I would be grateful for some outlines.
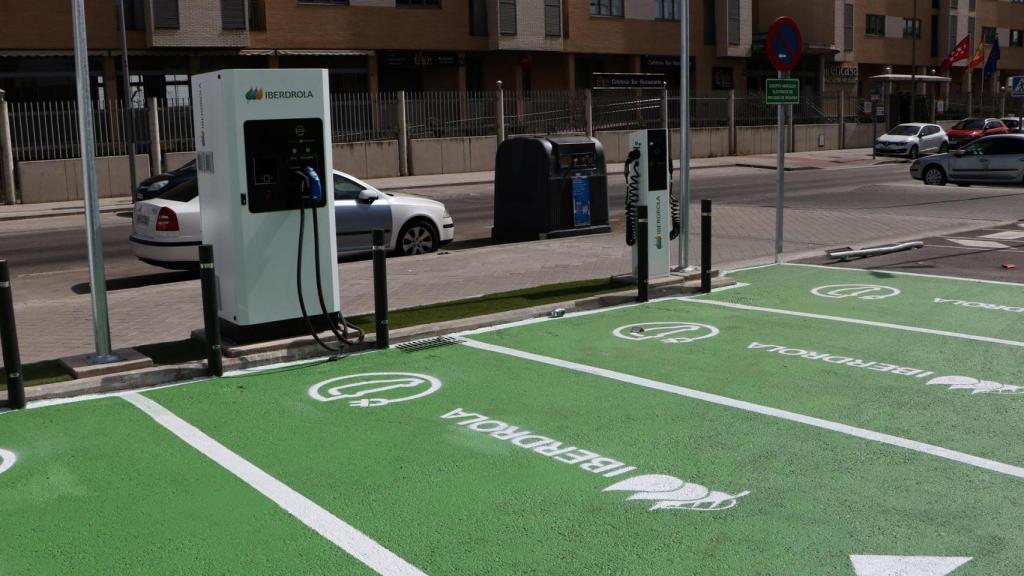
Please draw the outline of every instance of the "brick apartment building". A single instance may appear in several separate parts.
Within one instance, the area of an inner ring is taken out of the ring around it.
[[[227,67],[322,67],[330,70],[333,92],[491,90],[500,79],[506,89],[532,91],[589,88],[593,72],[664,72],[671,88],[679,85],[679,0],[125,0],[127,39],[134,95],[187,100],[190,74]],[[865,95],[879,88],[869,77],[887,72],[910,74],[915,33],[918,74],[941,73],[940,62],[962,36],[971,33],[974,40],[997,37],[1002,49],[999,76],[990,79],[985,91],[997,91],[1007,76],[1024,71],[1024,0],[690,0],[692,93],[700,96],[761,90],[765,78],[774,75],[762,48],[765,32],[776,15],[796,17],[804,32],[805,56],[794,76],[804,80],[805,91],[817,94],[847,93]],[[12,101],[73,99],[74,74],[69,0],[0,0],[0,86]],[[119,98],[119,31],[114,1],[86,1],[93,95],[107,99]],[[963,62],[951,73],[950,93],[957,94],[967,90]],[[980,69],[973,76],[975,92],[981,89]]]

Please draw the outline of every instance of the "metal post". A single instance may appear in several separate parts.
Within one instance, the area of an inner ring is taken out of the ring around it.
[[[1005,91],[1001,89],[1000,94],[1000,116],[1001,118],[1006,116],[1006,96]]]
[[[136,142],[134,122],[134,116],[132,112],[130,72],[128,64],[124,0],[116,0],[120,30],[119,40],[122,59],[123,95],[124,109],[124,121],[127,125],[128,152],[131,187],[130,195],[134,199],[138,183],[135,160],[135,146]]]
[[[911,84],[910,122],[916,122],[916,85],[917,81],[916,74],[917,61],[916,58],[917,38],[920,28],[917,17],[918,13],[917,0],[913,0],[912,31]],[[933,31],[933,33],[938,33],[938,31]]]
[[[384,229],[375,229],[372,233],[372,246],[374,293],[374,302],[376,333],[376,349],[386,349],[389,345],[389,331],[386,256],[387,247],[384,237]]]
[[[118,360],[111,350],[109,323],[103,260],[101,226],[99,213],[95,155],[95,144],[88,60],[84,0],[72,0],[77,93],[80,155],[81,159],[89,262],[92,309],[94,325],[95,354],[88,357],[90,362],[100,364]]]
[[[690,220],[689,214],[691,193],[690,186],[690,70],[689,66],[690,56],[690,0],[680,0],[680,24],[681,50],[680,75],[681,79],[680,102],[681,115],[680,128],[680,185],[681,231],[679,236],[678,265],[677,271],[685,271],[689,269]]]
[[[12,409],[19,409],[24,408],[26,403],[24,390],[22,369],[20,357],[14,312],[12,290],[7,260],[0,260],[0,342],[7,380],[8,402],[8,407]]]
[[[730,90],[728,98],[728,115],[729,147],[729,155],[733,156],[737,154],[737,139],[735,90]]]
[[[593,113],[593,97],[592,90],[588,88],[585,91],[585,127],[587,136],[592,138],[594,134]]]
[[[784,174],[786,143],[786,113],[784,105],[777,105],[778,136],[777,149],[777,178],[776,211],[775,254],[774,260],[776,264],[782,263],[783,242],[784,210]],[[784,79],[789,75],[779,70],[778,79]]]
[[[667,83],[663,83],[663,87],[661,93],[660,113],[661,127],[667,131],[669,127],[669,111],[668,94]]]
[[[875,145],[877,138],[877,121],[878,115],[876,110],[872,110],[871,118],[872,122],[872,158],[876,159],[876,154]]]
[[[398,110],[399,164],[400,176],[409,176],[408,152],[409,148],[406,97],[406,92],[403,90],[398,92]]]
[[[796,152],[795,121],[795,115],[793,105],[785,105],[784,108],[787,115],[787,129],[789,132],[788,139],[788,147],[787,151],[792,152]]]
[[[502,81],[498,80],[496,83],[497,90],[496,95],[496,111],[495,111],[497,130],[497,142],[499,146],[505,139],[504,95],[502,88]]]
[[[214,264],[214,258],[213,245],[204,244],[199,247],[200,274],[202,301],[207,355],[208,375],[219,377],[223,375],[222,349],[218,305],[219,299]]]
[[[2,172],[3,184],[6,204],[11,205],[15,204],[15,190],[14,165],[12,143],[8,104],[5,98],[5,91],[0,88],[0,152],[2,156],[0,160],[0,172]]]
[[[638,229],[637,246],[638,251],[637,258],[637,285],[638,295],[637,299],[640,303],[649,301],[649,239],[648,206],[639,204],[637,214]]]
[[[839,94],[839,149],[842,150],[846,148],[846,93],[843,89]]]
[[[711,218],[712,202],[710,199],[702,199],[701,206],[701,292],[706,293],[711,292],[712,242],[712,222]]]
[[[163,172],[162,152],[158,102],[157,97],[151,97],[147,99],[147,108],[148,122],[150,137],[150,172],[152,176]]]

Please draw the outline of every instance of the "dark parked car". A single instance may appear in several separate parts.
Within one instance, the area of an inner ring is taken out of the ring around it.
[[[170,172],[156,175],[146,179],[139,183],[135,193],[135,200],[140,201],[152,199],[169,190],[183,183],[196,178],[197,174],[194,160],[193,160]]]
[[[1005,134],[981,138],[949,153],[925,157],[917,160],[909,167],[913,178],[924,181],[928,185],[944,185],[948,182],[960,185],[981,184],[1024,184],[1024,134]]]

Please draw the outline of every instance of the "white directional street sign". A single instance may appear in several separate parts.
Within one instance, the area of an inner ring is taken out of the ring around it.
[[[1017,76],[1013,77],[1009,77],[1009,81],[1011,89],[1011,95],[1014,97],[1024,97],[1024,76]]]
[[[856,576],[946,576],[970,561],[972,557],[941,557],[919,556],[893,556],[855,555],[850,558]]]

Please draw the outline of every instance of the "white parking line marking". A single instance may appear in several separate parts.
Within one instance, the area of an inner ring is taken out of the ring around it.
[[[272,501],[300,521],[376,572],[383,575],[423,575],[424,573],[372,539],[240,456],[154,401],[137,393],[127,393],[121,396],[179,438],[227,470]]]
[[[999,242],[983,240],[944,238],[948,241],[963,246],[978,248],[1001,249],[1010,248],[1009,245]]]
[[[1024,347],[1024,342],[969,334],[897,324],[844,317],[756,306],[727,302],[686,298],[681,298],[677,300],[688,303],[709,305],[735,309],[760,312],[854,324],[948,337],[1018,347]]]
[[[841,271],[867,273],[876,273],[927,278],[937,278],[965,282],[980,283],[1018,287],[1024,287],[1024,283],[1011,282],[949,276],[897,271],[874,269],[848,268],[799,263],[787,263],[782,266],[793,266],[824,269]]]
[[[1024,238],[1024,231],[1018,231],[1010,230],[984,235],[980,237],[998,240],[1018,240]]]
[[[482,350],[536,362],[618,381],[702,401],[836,432],[846,435],[910,450],[1006,475],[1024,479],[1024,468],[925,443],[810,416],[705,392],[619,372],[472,340],[466,340],[463,345]]]

